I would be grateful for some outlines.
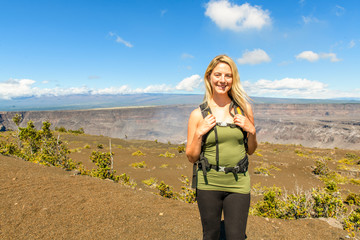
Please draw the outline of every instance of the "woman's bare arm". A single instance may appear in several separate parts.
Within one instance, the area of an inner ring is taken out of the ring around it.
[[[199,108],[194,110],[191,114],[189,118],[188,125],[188,130],[187,141],[186,154],[188,158],[189,161],[193,163],[197,161],[199,158],[201,150],[201,144],[203,135],[204,135],[212,128],[216,125],[216,121],[215,117],[211,114],[206,117],[203,119],[200,109]]]

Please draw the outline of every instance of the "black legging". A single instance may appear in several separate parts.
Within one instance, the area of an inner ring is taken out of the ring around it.
[[[245,194],[217,191],[197,190],[197,196],[198,206],[200,213],[203,230],[203,240],[219,240],[220,234],[221,216],[223,210],[224,214],[225,229],[226,235],[226,240],[234,240],[245,239],[246,226],[250,204],[250,194]]]

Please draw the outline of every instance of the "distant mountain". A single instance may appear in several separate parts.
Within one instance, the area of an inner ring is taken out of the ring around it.
[[[59,96],[18,98],[10,100],[0,100],[0,111],[32,111],[55,110],[77,110],[84,109],[107,108],[130,106],[155,106],[181,104],[192,104],[195,106],[201,103],[203,99],[203,94],[153,94],[134,94],[112,95],[79,95]],[[360,103],[360,100],[352,99],[302,99],[280,98],[274,98],[252,97],[255,104],[315,104],[338,103]]]

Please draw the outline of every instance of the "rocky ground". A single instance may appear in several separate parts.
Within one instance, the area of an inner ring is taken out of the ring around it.
[[[175,200],[163,198],[156,194],[157,190],[149,187],[141,182],[152,177],[174,187],[174,191],[181,191],[181,175],[191,176],[191,165],[187,160],[185,154],[177,152],[177,145],[158,143],[154,141],[143,141],[111,139],[111,147],[114,154],[114,166],[118,174],[126,173],[137,185],[134,189],[120,184],[87,176],[75,175],[73,171],[67,171],[54,167],[48,167],[0,155],[0,239],[201,239],[201,225],[196,204],[190,204]],[[260,144],[258,150],[250,159],[250,172],[253,189],[252,196],[252,206],[263,197],[255,189],[260,186],[278,186],[288,193],[300,189],[304,191],[324,184],[312,172],[316,159],[325,157],[329,168],[350,179],[360,179],[359,165],[347,165],[340,170],[341,161],[348,153],[360,156],[360,151],[351,150],[307,148],[295,145]],[[341,228],[340,222],[334,219],[322,219],[284,220],[249,216],[247,232],[249,239],[346,239],[349,233]],[[92,150],[109,151],[109,138],[100,136],[64,134],[60,138],[67,141],[72,152],[70,158],[82,162],[87,169],[96,168],[89,158]],[[360,193],[360,186],[349,182],[339,186],[344,197],[350,192]],[[147,167],[135,170],[130,164],[144,161]],[[146,155],[135,157],[131,154],[139,150]],[[255,174],[260,167],[267,169],[267,173]],[[172,153],[174,157],[160,157],[167,152]],[[98,149],[100,143],[104,148]]]

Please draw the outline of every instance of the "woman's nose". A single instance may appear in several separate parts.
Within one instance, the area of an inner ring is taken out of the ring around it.
[[[221,83],[222,82],[225,82],[225,75],[223,73],[220,78]]]

